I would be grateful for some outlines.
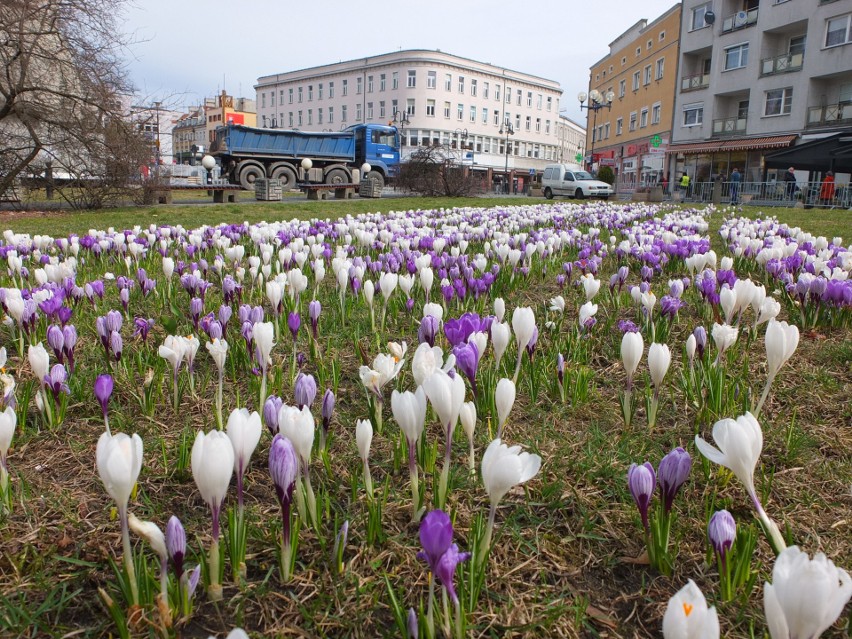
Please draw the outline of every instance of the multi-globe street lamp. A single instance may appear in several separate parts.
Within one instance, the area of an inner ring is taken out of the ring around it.
[[[505,121],[504,126],[499,131],[499,135],[503,135],[505,131],[506,138],[505,147],[505,166],[504,173],[506,182],[505,189],[506,194],[510,193],[509,177],[508,170],[509,146],[509,136],[514,134],[515,132],[508,118]]]
[[[596,120],[597,112],[604,107],[610,110],[614,99],[614,91],[608,91],[605,95],[593,88],[588,95],[584,92],[580,92],[577,97],[580,103],[580,108],[595,112],[594,113],[592,132],[591,157],[588,163],[588,169],[591,173],[594,161],[594,150],[596,135]]]

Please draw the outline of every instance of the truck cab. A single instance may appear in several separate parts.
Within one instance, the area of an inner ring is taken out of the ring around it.
[[[395,127],[371,124],[350,126],[347,130],[353,130],[355,134],[355,149],[356,161],[361,163],[366,162],[370,164],[373,169],[379,171],[388,177],[397,177],[399,173],[399,166],[400,156],[399,152],[400,144],[398,131]]]

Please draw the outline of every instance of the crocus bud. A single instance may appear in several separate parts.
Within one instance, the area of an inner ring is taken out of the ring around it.
[[[295,402],[300,409],[305,406],[310,408],[317,394],[317,385],[315,379],[312,375],[308,374],[299,373],[296,380],[294,387]]]
[[[361,459],[366,463],[368,460],[373,434],[372,426],[369,420],[358,420],[356,424],[356,442]]]
[[[659,389],[670,365],[671,360],[671,356],[669,348],[666,344],[652,343],[649,348],[648,359],[648,365],[653,383],[656,389]]]
[[[711,517],[708,527],[708,536],[716,554],[722,562],[725,562],[727,554],[732,547],[736,537],[736,524],[734,519],[730,513],[726,510],[719,510]]]
[[[659,465],[657,476],[664,502],[665,513],[669,513],[677,493],[683,484],[688,478],[692,463],[689,453],[682,447],[678,447],[663,457]]]
[[[321,413],[323,430],[327,434],[329,429],[330,421],[333,414],[335,403],[335,396],[331,389],[327,389],[323,397]]]
[[[697,345],[696,338],[694,334],[690,334],[686,341],[686,351],[689,363],[692,365],[694,358],[696,350]]]
[[[648,512],[652,496],[655,489],[656,479],[656,475],[653,467],[648,461],[641,465],[633,464],[629,468],[627,477],[628,483],[628,488],[639,510],[642,519],[643,527],[647,530],[649,529]]]
[[[264,405],[263,414],[264,422],[273,437],[277,433],[279,429],[278,416],[283,403],[283,402],[279,397],[272,395],[267,398]]]
[[[429,566],[430,571],[435,574],[440,559],[451,545],[453,536],[453,528],[449,515],[441,510],[432,510],[421,520],[419,536],[423,550],[417,553],[418,559],[425,560]]]
[[[108,403],[113,391],[114,383],[112,376],[108,374],[102,374],[97,377],[94,386],[94,393],[101,406],[104,418],[106,417],[108,412]]]
[[[184,559],[186,555],[186,538],[185,531],[180,521],[176,516],[172,516],[168,522],[165,534],[165,538],[168,554],[176,575],[179,580],[183,574]]]
[[[696,344],[696,351],[699,359],[703,359],[704,352],[706,348],[707,342],[707,333],[703,326],[699,326],[694,329],[693,334],[695,338]]]
[[[413,608],[409,608],[407,620],[407,625],[408,639],[418,639],[419,637],[418,618],[417,614]]]
[[[621,347],[621,355],[624,368],[627,374],[629,388],[630,382],[635,374],[644,349],[644,342],[641,334],[633,332],[625,332],[622,338]]]
[[[498,430],[501,429],[507,420],[515,401],[516,395],[516,386],[512,380],[507,378],[503,378],[498,382],[495,393],[495,400],[498,417]]]
[[[769,321],[765,335],[765,342],[767,357],[768,376],[772,379],[796,350],[799,340],[799,330],[797,326],[773,320]]]
[[[292,312],[288,314],[288,327],[291,333],[294,343],[297,339],[299,330],[301,323],[300,315],[296,312]]]

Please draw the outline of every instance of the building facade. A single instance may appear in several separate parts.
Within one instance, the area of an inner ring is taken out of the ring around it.
[[[229,124],[241,124],[253,127],[257,126],[256,101],[245,98],[236,98],[230,95],[223,89],[221,94],[215,98],[206,98],[203,106],[206,122],[207,146],[215,139],[215,128]]]
[[[655,183],[663,178],[665,153],[672,136],[672,118],[677,82],[678,43],[681,24],[681,5],[677,4],[651,22],[642,19],[609,44],[610,53],[590,68],[589,92],[596,90],[605,96],[610,91],[615,95],[610,107],[588,112],[586,148],[591,150],[590,162],[595,170],[604,165],[612,166],[615,171],[619,190],[630,191],[639,185]]]
[[[766,167],[766,155],[796,144],[852,129],[852,6],[848,0],[711,0],[683,0],[679,81],[669,166],[678,177],[686,170],[693,182],[705,182],[729,175],[737,167],[746,182],[763,182],[778,178],[777,170]]]
[[[505,184],[507,178],[523,184],[530,171],[540,171],[547,162],[556,160],[559,153],[558,125],[561,91],[558,82],[437,51],[409,50],[261,77],[255,87],[260,126],[313,131],[336,130],[363,123],[395,123],[401,133],[401,153],[403,160],[419,148],[439,146],[475,171],[481,172],[484,185]]]
[[[556,160],[561,163],[567,163],[582,164],[585,155],[586,143],[586,128],[563,115],[560,115],[557,124],[557,143],[558,147]]]
[[[164,108],[161,103],[155,102],[149,105],[131,105],[129,111],[129,118],[138,128],[146,139],[150,141],[152,162],[162,164],[172,164],[174,160],[173,155],[173,128],[181,116],[180,112]]]
[[[173,149],[176,164],[193,164],[207,150],[208,144],[207,123],[203,106],[191,108],[179,118],[175,125],[172,133]]]

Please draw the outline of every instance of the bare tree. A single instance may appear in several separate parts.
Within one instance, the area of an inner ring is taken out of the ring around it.
[[[411,154],[405,163],[401,165],[400,176],[398,182],[401,187],[424,196],[462,197],[472,195],[477,188],[477,184],[470,170],[458,162],[453,153],[443,146],[431,146],[420,148]]]
[[[79,163],[106,165],[108,159],[97,153],[93,159],[85,154],[92,149],[93,136],[101,136],[95,143],[104,149],[105,138],[113,124],[123,118],[121,96],[130,94],[130,87],[121,55],[126,42],[119,25],[125,0],[3,0],[0,6],[0,105],[0,193],[9,188],[18,176],[28,168],[35,169],[49,159],[57,169],[71,173]]]

